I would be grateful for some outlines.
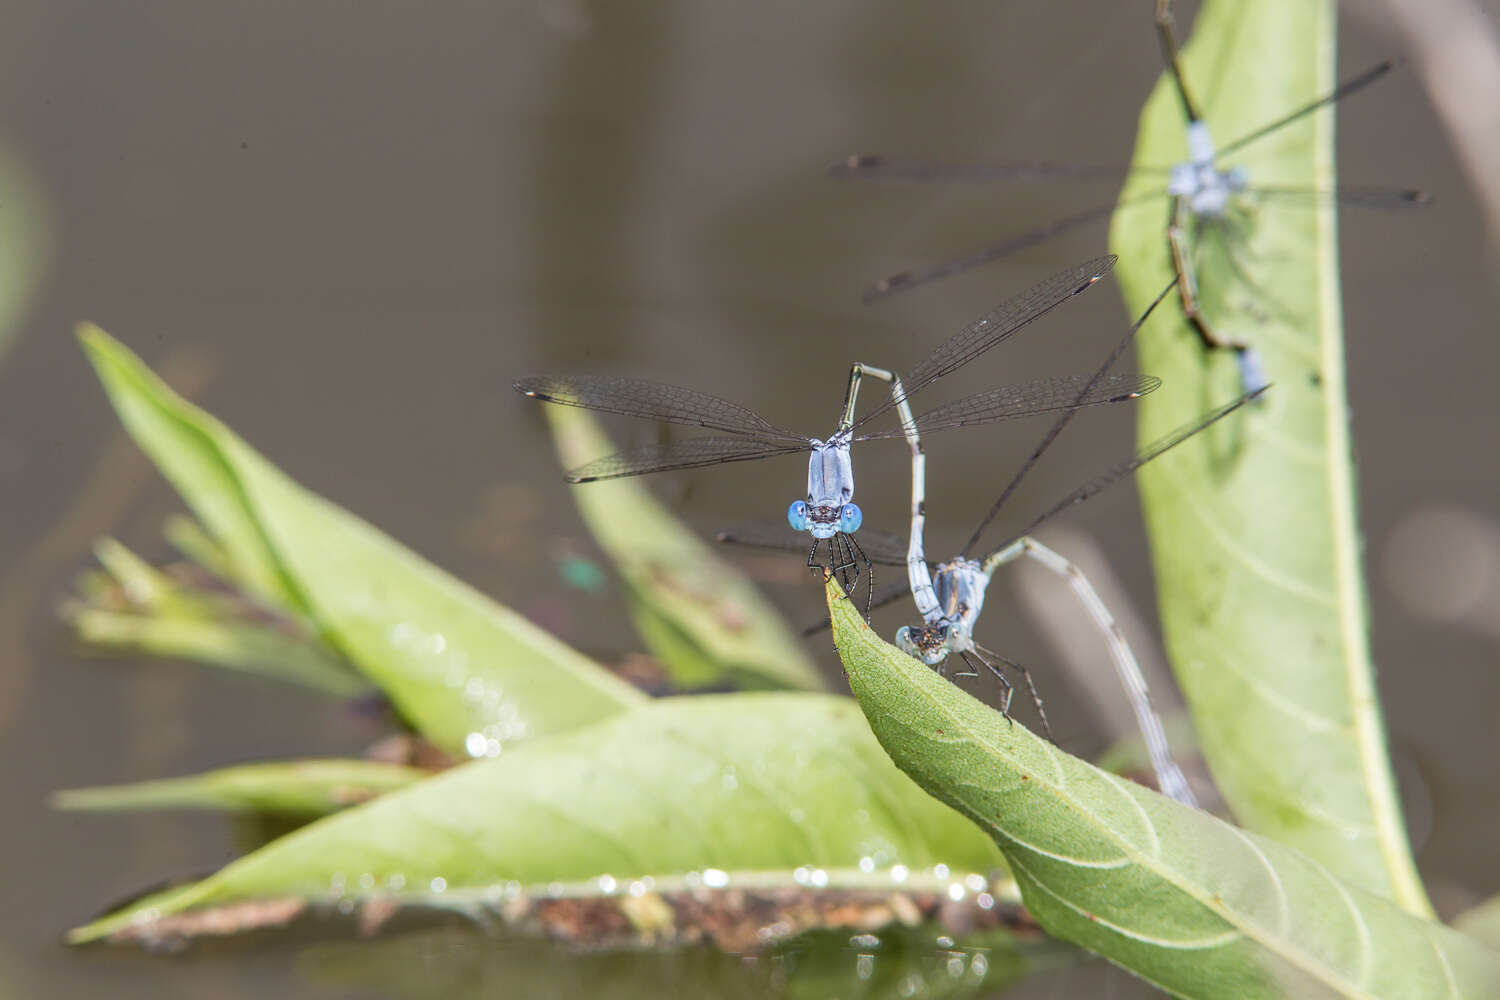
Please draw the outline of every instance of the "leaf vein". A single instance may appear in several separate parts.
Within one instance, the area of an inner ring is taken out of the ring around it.
[[[1337,603],[1336,597],[1320,587],[1291,575],[1267,563],[1231,535],[1218,517],[1219,506],[1206,502],[1188,505],[1185,515],[1195,518],[1203,528],[1203,534],[1218,545],[1226,555],[1273,586],[1278,587],[1305,600],[1334,608]],[[1174,492],[1190,497],[1195,495],[1190,486],[1179,478],[1172,476],[1169,464],[1157,476],[1168,483]]]
[[[1290,905],[1286,892],[1284,883],[1259,846],[1238,827],[1230,826],[1229,828],[1252,852],[1268,873],[1277,896],[1277,932],[1282,935],[1289,933],[1291,924]]]
[[[1105,918],[1082,909],[1043,883],[1031,869],[1018,862],[1012,861],[1013,865],[1021,871],[1039,888],[1068,909],[1087,919],[1093,924],[1109,929],[1126,938],[1159,947],[1175,950],[1205,950],[1223,947],[1244,937],[1242,932],[1232,927],[1224,932],[1210,937],[1195,939],[1175,939],[1163,938],[1130,930]]]
[[[1268,705],[1282,714],[1301,721],[1307,728],[1323,732],[1339,732],[1349,729],[1347,723],[1319,714],[1280,693],[1268,684],[1261,676],[1248,671],[1230,653],[1212,632],[1204,632],[1200,638],[1203,645],[1210,648],[1216,660],[1216,665],[1225,670]]]

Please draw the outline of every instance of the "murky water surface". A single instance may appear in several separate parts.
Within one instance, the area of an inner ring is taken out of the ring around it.
[[[108,660],[81,654],[50,613],[98,535],[112,533],[151,558],[168,554],[158,526],[178,502],[122,438],[69,330],[81,318],[101,323],[292,475],[593,654],[614,660],[638,648],[613,585],[577,582],[594,552],[573,512],[535,407],[508,390],[510,377],[543,369],[648,375],[725,395],[795,427],[824,427],[837,412],[845,366],[855,358],[899,367],[1001,297],[1103,248],[1103,229],[1083,232],[991,269],[871,309],[857,300],[866,281],[1110,198],[1107,185],[956,189],[835,184],[822,170],[851,151],[1123,162],[1159,58],[1144,8],[1099,2],[1083,16],[1032,3],[612,4],[582,2],[213,6],[178,1],[109,6],[75,1],[12,5],[0,43],[0,148],[32,172],[48,196],[54,251],[0,376],[0,751],[5,767],[0,846],[8,878],[0,923],[0,989],[20,995],[459,996],[457,983],[526,982],[517,995],[668,995],[676,985],[713,981],[724,995],[764,995],[775,978],[719,955],[574,958],[552,947],[435,936],[374,943],[277,941],[268,948],[208,947],[171,961],[121,950],[66,951],[58,935],[111,901],[160,879],[214,868],[236,852],[232,831],[215,817],[59,815],[43,804],[50,789],[161,776],[269,755],[355,754],[380,732],[371,718],[279,685],[185,665]],[[1372,567],[1404,519],[1439,504],[1469,509],[1494,526],[1495,288],[1475,205],[1413,75],[1401,71],[1342,110],[1339,153],[1346,182],[1423,186],[1439,196],[1427,214],[1344,216],[1345,302],[1364,522]],[[1376,658],[1423,869],[1446,912],[1500,888],[1497,803],[1471,740],[1489,737],[1500,697],[1494,630],[1423,620],[1377,574],[1372,581]],[[1010,427],[930,444],[930,552],[954,547],[1036,431]],[[1117,291],[1107,286],[1074,303],[1045,333],[1021,338],[941,392],[1087,368],[1124,324]],[[802,472],[787,459],[655,480],[656,492],[702,530],[784,511]],[[1130,489],[1080,509],[1069,525],[1094,537],[1139,608],[1150,614],[1150,578]],[[1130,450],[1131,426],[1094,413],[1038,475],[1021,502],[1037,504]],[[1045,678],[1053,724],[1069,749],[1093,753],[1112,735],[1060,670]],[[1098,965],[1041,976],[1017,996],[1138,996],[1134,981]],[[1024,662],[1049,663],[1054,653],[1012,601],[991,596],[988,641]],[[888,465],[868,464],[860,483],[867,524],[900,522],[906,480],[896,444]],[[799,568],[753,561],[799,621],[820,601]],[[1357,68],[1394,45],[1358,20],[1346,26],[1342,65]],[[828,953],[860,982],[885,968],[845,941]],[[617,424],[622,442],[645,440],[651,428]]]

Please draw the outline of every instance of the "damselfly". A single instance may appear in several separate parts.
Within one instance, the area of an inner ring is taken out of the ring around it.
[[[911,593],[923,624],[900,628],[895,637],[897,647],[942,672],[949,656],[956,653],[969,669],[957,676],[978,676],[977,664],[987,668],[1003,688],[1001,709],[1008,717],[1014,689],[1001,667],[1014,670],[1025,680],[1045,732],[1051,736],[1043,702],[1027,667],[979,644],[973,635],[990,581],[998,568],[1025,556],[1063,577],[1103,636],[1142,733],[1161,791],[1187,804],[1196,804],[1189,784],[1172,757],[1163,726],[1151,703],[1144,676],[1114,617],[1082,571],[1068,559],[1032,537],[1034,531],[1049,520],[1132,474],[1137,469],[1232,413],[1265,390],[1262,386],[1151,443],[1132,457],[1084,483],[1034,518],[1025,529],[985,555],[970,557],[982,535],[1080,407],[1066,407],[1004,489],[956,557],[933,568],[926,561],[923,539],[926,514],[925,460],[919,436],[920,421],[907,429],[912,456],[912,508],[910,537],[903,550],[900,540],[887,535],[867,539],[867,557],[876,563],[907,565],[907,581],[872,600],[873,607],[889,603]],[[1138,329],[1176,285],[1175,278],[1130,328],[1095,374],[1078,380],[1080,398],[1085,398],[1112,380],[1108,371],[1125,351]],[[752,526],[718,533],[721,541],[782,549],[786,542]]]
[[[1014,297],[959,330],[911,370],[904,384],[896,383],[891,372],[858,362],[852,367],[838,424],[829,438],[819,439],[783,430],[747,408],[692,389],[631,378],[608,376],[531,376],[514,382],[516,390],[543,401],[715,430],[730,436],[710,436],[650,445],[603,457],[566,473],[575,483],[809,452],[807,493],[787,508],[790,527],[813,536],[807,565],[817,567],[819,545],[828,541],[827,568],[838,576],[847,594],[854,591],[862,563],[868,572],[869,563],[855,537],[864,517],[854,499],[854,481],[850,449],[854,441],[903,437],[909,428],[862,430],[874,418],[895,407],[902,411],[902,420],[928,432],[1131,398],[1155,387],[1155,380],[1133,377],[1105,380],[1080,393],[1080,379],[1053,379],[996,389],[948,403],[913,419],[907,406],[908,398],[978,357],[1052,309],[1095,284],[1112,269],[1117,259],[1111,255],[1065,270]],[[893,383],[891,397],[860,418],[855,415],[859,385],[866,375]]]
[[[1206,228],[1228,239],[1234,226],[1249,224],[1250,206],[1259,199],[1313,199],[1330,196],[1350,206],[1391,209],[1427,203],[1426,193],[1410,189],[1368,189],[1341,187],[1329,192],[1297,187],[1252,185],[1248,168],[1225,161],[1248,146],[1361,89],[1386,74],[1394,65],[1385,61],[1337,85],[1334,89],[1218,148],[1181,71],[1169,0],[1156,0],[1156,26],[1168,71],[1185,112],[1188,159],[1173,166],[1133,168],[1162,176],[1163,187],[1155,193],[1131,198],[1130,203],[1162,199],[1168,203],[1167,244],[1179,281],[1178,288],[1185,316],[1207,346],[1233,349],[1241,360],[1243,386],[1248,390],[1266,382],[1258,359],[1245,339],[1225,333],[1202,314],[1195,257]],[[1123,180],[1132,168],[1031,162],[962,164],[896,159],[878,155],[853,155],[830,169],[840,178],[898,181],[976,182],[1105,178]],[[1082,210],[1041,227],[931,267],[907,270],[879,280],[864,294],[867,301],[917,287],[1004,258],[1057,236],[1108,217],[1120,203],[1114,202]]]

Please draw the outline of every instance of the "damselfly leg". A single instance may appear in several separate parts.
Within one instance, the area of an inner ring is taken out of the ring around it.
[[[1014,689],[1004,677],[998,665],[1003,665],[1019,673],[1024,680],[1042,725],[1044,735],[1050,741],[1054,740],[1044,706],[1044,702],[1034,682],[1031,672],[1020,662],[1005,657],[976,643],[972,651],[1000,682],[1005,685],[1007,696],[1002,709],[1008,714],[1008,709]]]

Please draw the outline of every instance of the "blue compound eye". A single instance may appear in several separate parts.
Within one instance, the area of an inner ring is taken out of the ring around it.
[[[840,531],[851,534],[857,531],[862,523],[862,512],[857,504],[851,503],[844,504],[840,516]]]
[[[800,499],[792,503],[788,509],[787,518],[790,525],[793,529],[800,532],[808,530],[807,504]]]

